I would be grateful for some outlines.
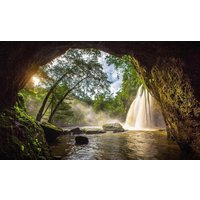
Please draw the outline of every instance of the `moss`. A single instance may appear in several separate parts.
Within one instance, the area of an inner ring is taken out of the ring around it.
[[[62,133],[63,130],[55,125],[52,124],[47,122],[42,122],[41,125],[54,130],[57,131],[61,131]]]
[[[102,134],[107,132],[100,128],[84,128],[80,130],[82,131],[82,132],[86,134]]]
[[[15,106],[18,108],[19,108],[25,111],[26,112],[27,111],[25,102],[24,97],[22,93],[18,93],[16,104]]]
[[[43,130],[39,124],[30,116],[25,112],[24,105],[18,102],[15,107],[0,113],[0,159],[49,159],[50,157],[48,146],[45,139]]]

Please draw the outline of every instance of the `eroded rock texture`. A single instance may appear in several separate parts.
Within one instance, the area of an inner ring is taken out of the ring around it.
[[[130,54],[140,62],[137,69],[140,74],[144,79],[153,95],[160,103],[167,125],[168,133],[174,137],[181,148],[185,151],[200,155],[200,109],[199,105],[200,95],[200,84],[199,80],[200,70],[200,42],[0,42],[0,67],[1,71],[0,76],[0,111],[8,109],[14,105],[17,98],[18,91],[23,88],[32,75],[37,71],[38,67],[45,64],[63,53],[69,48],[97,48],[112,54],[119,55]]]
[[[189,77],[185,71],[186,65],[181,58],[166,58],[164,59],[158,59],[156,64],[152,67],[150,72],[148,72],[138,65],[137,69],[141,75],[145,80],[151,92],[158,101],[161,106],[167,127],[168,135],[173,137],[177,142],[183,151],[189,153],[195,153],[200,154],[200,145],[199,141],[200,137],[200,106],[198,97],[196,96]]]

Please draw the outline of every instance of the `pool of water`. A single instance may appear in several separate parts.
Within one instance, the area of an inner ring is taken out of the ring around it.
[[[179,159],[183,159],[183,156],[178,146],[175,142],[167,140],[167,136],[165,131],[129,131],[122,133],[110,133],[91,135],[87,135],[89,141],[89,145],[75,145],[75,136],[66,135],[58,138],[58,142],[50,147],[52,154],[55,158],[67,159],[72,160],[127,160],[146,159],[150,160],[155,159],[168,160]]]

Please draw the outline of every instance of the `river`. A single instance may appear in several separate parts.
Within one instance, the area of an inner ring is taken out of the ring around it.
[[[165,131],[130,131],[122,133],[108,133],[91,135],[87,135],[89,141],[89,145],[75,145],[74,140],[75,136],[71,135],[60,136],[57,140],[58,142],[50,147],[52,154],[55,158],[70,160],[158,160],[175,160],[184,159],[182,154],[178,146],[175,142],[167,140],[167,135]]]

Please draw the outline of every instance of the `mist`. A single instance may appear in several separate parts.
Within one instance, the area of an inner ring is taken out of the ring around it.
[[[102,111],[98,112],[98,113],[94,111],[94,109],[90,106],[85,103],[81,102],[77,100],[73,100],[71,104],[71,110],[73,113],[75,118],[78,118],[81,125],[100,126],[101,126],[106,123],[121,123],[119,119],[116,119],[112,118],[106,113]]]

